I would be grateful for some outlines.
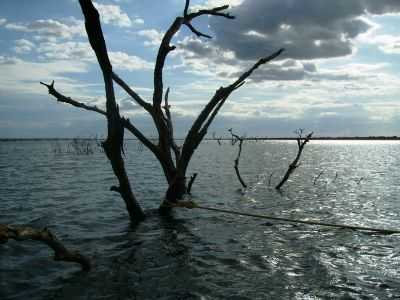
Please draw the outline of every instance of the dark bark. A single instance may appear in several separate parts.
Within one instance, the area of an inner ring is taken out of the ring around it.
[[[282,186],[286,183],[290,176],[300,165],[299,161],[301,157],[304,147],[310,140],[312,138],[313,132],[309,133],[308,135],[304,137],[302,135],[303,131],[304,130],[300,129],[295,132],[298,134],[297,142],[298,148],[297,154],[295,158],[289,166],[286,172],[283,177],[279,183],[275,188],[278,190],[280,190]]]
[[[124,131],[124,127],[119,113],[119,109],[116,103],[113,84],[113,75],[112,66],[110,62],[99,18],[99,15],[91,0],[79,0],[85,20],[85,26],[90,44],[96,55],[98,62],[103,74],[106,96],[106,106],[108,131],[108,135],[106,139],[103,143],[103,147],[107,156],[110,161],[114,173],[118,179],[119,183],[118,191],[123,199],[131,219],[136,222],[144,219],[144,214],[132,191],[128,177],[125,168],[124,161],[122,157],[123,149]]]
[[[77,251],[73,251],[69,250],[59,241],[55,235],[50,232],[47,228],[39,230],[31,227],[25,226],[15,226],[0,224],[0,243],[6,243],[10,238],[18,241],[29,240],[33,240],[42,242],[52,249],[54,252],[54,261],[62,261],[79,263],[81,266],[83,271],[88,271],[91,269],[91,265],[90,260],[81,254]]]
[[[97,12],[90,0],[80,0],[90,44],[95,52],[102,71],[106,88],[107,107],[106,112],[94,106],[89,106],[64,96],[56,91],[53,84],[47,85],[49,92],[60,101],[84,109],[97,112],[107,117],[108,127],[108,136],[104,144],[107,156],[120,183],[118,189],[112,189],[120,192],[125,201],[132,218],[142,219],[144,215],[131,190],[121,154],[124,128],[128,130],[142,142],[155,156],[160,163],[164,174],[169,186],[166,198],[175,201],[182,198],[187,191],[185,178],[188,166],[195,151],[207,133],[209,127],[230,95],[244,84],[246,79],[258,68],[272,60],[281,54],[283,49],[261,59],[229,86],[221,87],[208,102],[192,125],[183,143],[182,147],[178,147],[174,139],[174,131],[169,102],[169,88],[165,95],[165,105],[161,106],[164,92],[163,81],[163,70],[168,54],[176,48],[170,44],[173,38],[183,25],[199,37],[211,37],[206,34],[202,33],[193,26],[192,21],[198,17],[210,15],[231,19],[235,18],[226,12],[228,5],[222,6],[211,9],[205,9],[194,12],[189,11],[190,0],[186,0],[183,15],[176,18],[164,35],[158,51],[154,71],[154,90],[151,104],[144,100],[129,85],[113,72],[109,59]],[[117,83],[129,96],[151,116],[158,133],[158,141],[154,142],[148,138],[126,118],[121,118],[115,100],[113,82]]]
[[[236,144],[238,141],[238,152],[235,160],[234,161],[234,167],[236,175],[239,181],[243,188],[247,188],[247,186],[242,177],[241,176],[239,169],[239,162],[242,150],[242,146],[244,139],[244,138],[237,135],[233,133],[232,128],[228,130],[231,133],[232,137],[232,145]]]
[[[194,173],[191,177],[189,182],[187,190],[187,194],[191,195],[191,189],[194,182],[198,174],[199,173]]]

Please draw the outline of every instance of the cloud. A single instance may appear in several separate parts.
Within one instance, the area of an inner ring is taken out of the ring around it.
[[[65,42],[46,42],[40,43],[36,50],[43,59],[50,60],[69,60],[76,61],[95,62],[95,56],[88,42],[80,42],[69,41]]]
[[[145,46],[159,46],[161,43],[164,33],[156,30],[154,29],[147,29],[145,30],[141,30],[137,32],[137,36],[138,35],[147,39],[144,43]]]
[[[387,54],[400,54],[400,36],[387,34],[373,34],[365,36],[364,36],[358,40],[362,43],[375,45],[383,52]]]
[[[53,61],[62,60],[66,60],[90,63],[96,63],[97,61],[93,51],[89,43],[87,42],[75,42],[70,41],[61,43],[49,42],[41,43],[37,49],[37,51],[43,59]],[[110,59],[114,69],[119,70],[131,71],[152,69],[153,64],[133,55],[130,55],[124,52],[118,51],[108,51]]]
[[[238,59],[245,60],[254,60],[282,47],[287,49],[283,58],[302,59],[310,59],[340,57],[352,54],[354,50],[354,38],[370,29],[371,24],[363,18],[367,13],[379,14],[400,12],[400,1],[394,0],[354,0],[350,1],[346,0],[325,1],[315,0],[247,0],[231,9],[231,14],[237,17],[232,23],[226,19],[214,17],[210,19],[211,30],[215,33],[217,46],[234,52]]]
[[[4,25],[7,21],[8,20],[4,18],[0,18],[0,26]]]
[[[9,91],[14,93],[44,94],[48,92],[39,85],[39,81],[50,82],[52,79],[60,82],[59,86],[67,93],[75,92],[81,88],[79,83],[64,76],[67,73],[83,73],[87,72],[87,64],[80,62],[67,61],[63,60],[48,62],[33,62],[24,60],[14,57],[10,57],[0,56],[0,65],[2,72],[0,72],[0,91]]]
[[[7,23],[4,27],[10,30],[22,32],[34,33],[38,34],[38,38],[54,38],[71,39],[77,36],[84,36],[85,34],[84,24],[83,21],[70,18],[64,23],[56,20],[50,19],[42,19],[27,23]]]
[[[153,63],[148,62],[136,56],[129,55],[126,53],[118,51],[114,52],[109,50],[109,54],[110,58],[112,64],[115,69],[130,71],[141,70],[148,70],[153,68]]]
[[[100,15],[102,20],[105,24],[109,24],[114,25],[120,27],[130,27],[134,24],[143,24],[144,20],[140,18],[136,18],[132,21],[130,18],[126,13],[121,10],[120,6],[111,4],[109,5],[102,4],[95,2],[94,3],[94,4],[98,11]]]
[[[12,49],[18,54],[25,54],[31,52],[32,50],[35,46],[31,41],[24,39],[20,39],[15,41],[15,47]]]

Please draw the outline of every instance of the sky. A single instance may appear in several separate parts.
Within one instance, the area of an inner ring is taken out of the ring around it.
[[[283,47],[285,51],[282,56],[255,72],[246,83],[229,98],[208,132],[219,136],[228,134],[227,129],[234,128],[235,132],[249,136],[291,136],[297,127],[313,132],[318,136],[337,136],[400,135],[400,0],[191,0],[190,11],[229,4],[229,12],[235,19],[202,16],[192,23],[197,29],[212,36],[212,39],[198,38],[183,26],[172,42],[178,48],[169,55],[164,71],[165,85],[171,87],[170,102],[177,137],[183,137],[198,113],[219,87],[230,83],[259,59]],[[55,86],[62,94],[92,105],[105,106],[104,88],[100,71],[86,36],[82,14],[77,0],[0,0],[0,138],[32,138],[101,136],[105,133],[106,123],[102,116],[57,102],[39,82],[55,82]],[[185,0],[95,0],[95,5],[99,11],[110,57],[115,72],[144,98],[150,102],[152,95],[154,62],[162,36],[174,19],[183,13]],[[129,117],[131,121],[148,135],[154,135],[155,131],[150,118],[124,92],[116,87],[116,93],[122,115]]]

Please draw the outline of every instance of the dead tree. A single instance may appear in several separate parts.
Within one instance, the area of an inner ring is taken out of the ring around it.
[[[238,152],[235,160],[234,161],[234,167],[236,175],[243,188],[247,188],[247,186],[240,174],[239,167],[239,162],[242,150],[242,146],[244,139],[244,137],[241,137],[233,133],[232,128],[231,128],[228,130],[232,136],[232,140],[231,141],[232,145],[234,145],[238,142],[239,142],[238,147]]]
[[[316,184],[320,177],[324,174],[324,170],[323,170],[321,171],[320,171],[318,175],[315,177],[313,181],[313,185],[317,185]]]
[[[282,189],[281,188],[289,178],[290,176],[300,165],[299,161],[301,157],[302,152],[305,146],[310,140],[312,138],[313,132],[310,133],[304,137],[303,136],[303,129],[299,129],[294,132],[299,136],[296,138],[298,149],[297,154],[295,158],[289,166],[285,174],[279,183],[275,188],[278,190]]]
[[[25,226],[15,226],[0,224],[0,243],[6,243],[10,239],[19,241],[28,240],[33,240],[42,242],[51,248],[54,252],[54,261],[62,261],[79,263],[84,271],[89,271],[91,267],[89,259],[82,255],[77,251],[70,251],[58,240],[56,236],[51,233],[47,228],[41,230],[35,229],[31,227]]]
[[[222,137],[217,137],[215,132],[212,133],[212,138],[217,141],[218,145],[221,146],[222,145],[221,142]]]
[[[104,148],[119,182],[119,186],[112,187],[112,190],[120,193],[133,220],[143,220],[144,214],[132,192],[126,172],[122,155],[122,148],[124,133],[124,129],[130,132],[152,152],[159,162],[169,186],[167,193],[170,201],[175,202],[183,197],[187,190],[186,185],[186,172],[192,156],[206,134],[211,124],[230,95],[244,84],[246,80],[256,69],[274,59],[282,53],[283,49],[261,59],[257,62],[230,85],[219,88],[207,103],[194,121],[187,134],[180,148],[175,142],[170,110],[171,106],[168,101],[169,89],[164,96],[163,71],[168,54],[177,47],[170,44],[172,39],[184,25],[198,37],[210,38],[210,36],[199,31],[192,25],[192,21],[202,16],[213,16],[234,19],[229,13],[225,12],[230,6],[226,5],[210,9],[203,9],[193,12],[189,10],[190,1],[186,0],[183,15],[176,18],[164,34],[158,52],[155,65],[153,80],[154,88],[151,103],[145,100],[112,70],[107,51],[97,12],[93,5],[91,0],[79,0],[85,19],[86,29],[90,43],[94,51],[103,74],[106,92],[106,110],[79,102],[63,95],[56,90],[53,83],[45,84],[50,92],[58,101],[72,105],[76,107],[102,114],[107,118],[108,128],[108,136],[104,144]],[[153,141],[139,130],[129,119],[120,116],[114,93],[114,83],[120,86],[131,98],[135,102],[151,116],[158,134],[157,142]]]

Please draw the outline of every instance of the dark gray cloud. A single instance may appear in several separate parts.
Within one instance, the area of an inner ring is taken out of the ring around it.
[[[338,0],[332,1],[310,0],[245,0],[242,4],[233,8],[231,13],[237,17],[232,23],[222,18],[210,18],[211,29],[216,35],[216,45],[224,49],[233,51],[240,60],[254,60],[283,47],[288,49],[283,57],[298,59],[309,59],[339,57],[352,53],[352,39],[370,29],[370,24],[364,19],[360,18],[368,13],[375,14],[381,14],[395,12],[400,12],[400,1],[396,0]]]

